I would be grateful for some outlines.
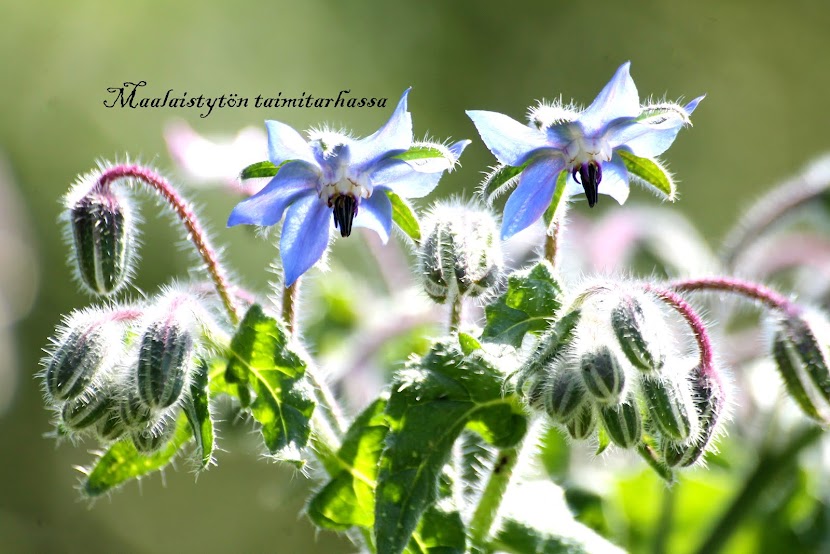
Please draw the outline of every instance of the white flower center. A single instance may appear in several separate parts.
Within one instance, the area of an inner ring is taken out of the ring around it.
[[[612,149],[607,141],[602,138],[590,138],[578,136],[565,147],[564,152],[566,160],[569,168],[577,168],[583,165],[592,162],[599,163],[610,161],[612,156]]]
[[[370,186],[361,183],[362,179],[355,179],[344,176],[334,183],[330,183],[323,186],[319,193],[320,198],[330,204],[332,199],[338,196],[347,195],[357,199],[370,197],[372,191]]]

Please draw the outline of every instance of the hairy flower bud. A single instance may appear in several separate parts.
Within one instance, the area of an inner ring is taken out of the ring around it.
[[[118,412],[121,419],[129,428],[134,429],[142,428],[155,420],[155,418],[150,408],[141,399],[138,394],[135,382],[130,382],[128,394],[120,399],[118,406]]]
[[[91,293],[101,296],[111,295],[124,286],[131,276],[137,249],[137,226],[131,203],[125,190],[111,186],[100,186],[94,173],[80,179],[66,197],[66,218],[74,251],[74,259],[81,282]]]
[[[611,316],[611,323],[616,337],[623,352],[633,366],[644,371],[658,370],[664,365],[665,355],[661,346],[661,333],[665,334],[665,328],[662,324],[662,314],[654,303],[642,294],[632,295],[627,294],[622,296],[619,304],[612,309]]]
[[[527,398],[527,392],[533,390],[528,381],[537,382],[536,376],[547,377],[550,362],[563,353],[570,344],[573,338],[575,329],[580,317],[579,309],[565,314],[554,322],[540,339],[535,351],[525,361],[517,372],[516,385],[516,390]]]
[[[61,422],[68,431],[81,431],[94,425],[107,416],[114,403],[113,395],[107,386],[103,385],[93,384],[76,397],[66,402],[61,409]]]
[[[97,437],[104,442],[114,442],[123,436],[127,431],[127,426],[121,418],[117,406],[112,406],[104,417],[98,421],[95,430]]]
[[[665,374],[654,377],[646,377],[642,379],[641,384],[642,393],[651,418],[662,434],[671,439],[682,443],[695,439],[698,428],[697,414],[687,381],[682,376]]]
[[[155,424],[147,426],[142,429],[131,431],[131,438],[134,445],[139,452],[145,454],[151,454],[157,451],[171,439],[174,433],[176,426],[176,422],[174,418],[164,418]]]
[[[585,352],[580,359],[580,371],[585,388],[598,401],[602,403],[616,403],[619,399],[625,386],[626,378],[624,369],[614,354],[608,347],[602,346],[592,352]]]
[[[704,374],[695,370],[695,377],[691,383],[692,391],[699,429],[695,440],[685,444],[667,438],[663,442],[663,456],[666,464],[672,467],[688,467],[697,462],[710,447],[714,438],[717,434],[718,426],[725,410],[726,402],[725,392],[721,383],[711,375]]]
[[[576,440],[586,440],[593,432],[596,427],[596,418],[593,405],[589,402],[584,402],[577,410],[575,415],[566,423],[566,427],[571,437]]]
[[[604,426],[611,440],[616,444],[624,448],[630,448],[638,444],[642,437],[642,419],[638,408],[634,399],[629,399],[625,403],[619,404],[599,406],[599,413]]]
[[[426,225],[429,231],[419,250],[419,265],[426,293],[436,302],[443,303],[456,295],[475,297],[483,294],[497,283],[503,265],[501,248],[496,224],[490,212],[473,207],[439,204],[432,211]]]
[[[581,405],[587,401],[587,395],[578,376],[566,366],[560,368],[550,377],[544,399],[545,412],[556,422],[565,423],[571,420],[576,414]]]

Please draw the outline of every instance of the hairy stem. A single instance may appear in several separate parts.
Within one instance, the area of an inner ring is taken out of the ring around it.
[[[347,425],[340,406],[331,389],[322,377],[318,375],[317,368],[310,364],[306,367],[306,374],[311,382],[317,394],[317,398],[321,408],[325,411],[324,416],[334,432],[339,436],[343,435],[347,429]]]
[[[234,302],[231,285],[224,269],[220,262],[218,253],[211,245],[205,232],[192,209],[173,186],[163,177],[150,169],[142,166],[129,164],[119,164],[104,170],[101,174],[96,185],[103,189],[110,187],[112,183],[122,179],[133,179],[149,187],[159,195],[172,209],[187,231],[187,237],[192,242],[205,264],[206,269],[210,275],[217,293],[221,299],[232,325],[237,325],[240,320],[240,314]]]
[[[560,232],[560,223],[557,221],[553,221],[545,236],[544,249],[544,258],[549,261],[552,266],[556,268],[556,260],[558,249],[558,239]]]
[[[458,332],[462,320],[463,300],[463,296],[457,293],[451,297],[450,302],[449,325],[449,332],[452,333]]]
[[[800,307],[779,293],[770,288],[760,284],[731,277],[712,277],[706,278],[674,281],[668,284],[673,289],[681,292],[704,291],[713,291],[733,293],[761,303],[771,309],[780,311],[788,315],[797,315],[800,311]]]
[[[284,288],[282,299],[282,318],[286,325],[290,333],[294,333],[297,326],[297,307],[300,285],[299,277],[294,283]]]
[[[470,528],[471,538],[474,545],[482,546],[485,544],[495,518],[519,457],[519,451],[517,447],[498,450],[493,469],[474,513],[470,522]]]
[[[706,538],[696,551],[699,554],[719,552],[743,520],[752,515],[759,500],[769,486],[773,484],[794,465],[800,452],[818,440],[824,434],[819,426],[811,426],[803,429],[794,435],[788,443],[776,450],[765,450],[755,468],[746,480],[740,491]]]

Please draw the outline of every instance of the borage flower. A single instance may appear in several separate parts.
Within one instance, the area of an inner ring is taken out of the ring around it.
[[[289,286],[321,258],[328,245],[332,223],[344,238],[349,236],[353,226],[368,228],[376,232],[384,243],[388,240],[393,218],[391,195],[394,199],[423,197],[434,189],[444,171],[452,168],[470,141],[459,141],[447,147],[440,144],[413,142],[411,114],[407,110],[408,89],[403,95],[388,122],[370,137],[355,139],[343,133],[326,130],[309,131],[309,141],[288,125],[275,121],[267,121],[269,165],[277,174],[261,191],[238,204],[229,216],[228,226],[243,224],[269,226],[277,224],[285,216],[280,242],[280,252],[285,274],[285,285]]]
[[[540,218],[551,203],[558,182],[565,183],[564,198],[584,192],[591,208],[598,202],[598,192],[611,196],[621,204],[628,198],[630,173],[672,199],[673,186],[667,172],[653,159],[667,150],[683,126],[691,123],[689,117],[704,96],[696,98],[684,106],[671,103],[660,103],[640,106],[637,89],[629,73],[630,62],[625,62],[589,107],[581,111],[572,106],[540,104],[529,111],[530,124],[526,126],[503,114],[486,111],[467,111],[484,142],[499,161],[518,170],[497,173],[511,179],[519,172],[518,185],[505,204],[501,238],[506,239],[527,227]],[[560,178],[563,171],[572,175],[572,182]]]

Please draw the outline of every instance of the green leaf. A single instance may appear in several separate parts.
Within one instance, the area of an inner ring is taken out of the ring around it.
[[[547,228],[549,228],[554,220],[560,220],[562,211],[566,208],[567,203],[563,204],[561,202],[564,196],[564,192],[567,187],[567,180],[569,177],[568,171],[561,171],[558,176],[555,190],[550,204],[543,215],[543,220]]]
[[[459,344],[464,354],[467,355],[472,354],[476,350],[481,349],[482,347],[479,341],[471,335],[463,332],[459,332],[458,335]]]
[[[278,166],[269,161],[258,162],[245,167],[240,174],[240,180],[259,178],[265,178],[274,177],[285,162],[284,162]]]
[[[309,517],[319,526],[336,530],[344,530],[354,526],[370,528],[374,525],[374,495],[378,471],[378,463],[388,431],[385,421],[384,411],[387,403],[386,398],[379,398],[367,407],[355,420],[346,434],[341,447],[337,454],[337,458],[342,468],[312,499],[308,507]]]
[[[636,156],[628,151],[618,149],[616,151],[621,157],[627,170],[633,175],[638,178],[666,199],[674,202],[676,193],[676,186],[667,170],[657,162],[653,160]]]
[[[207,468],[212,460],[214,445],[214,425],[209,410],[208,383],[209,366],[207,361],[201,360],[196,369],[190,388],[190,397],[184,405],[184,411],[191,426],[194,439],[201,454],[201,462],[202,468]]]
[[[191,437],[191,429],[186,416],[182,414],[178,419],[176,429],[171,440],[158,451],[149,455],[139,453],[130,438],[126,438],[112,445],[94,464],[82,486],[82,492],[89,497],[95,497],[105,493],[131,480],[161,469],[168,464],[179,450]]]
[[[521,345],[524,335],[529,332],[538,333],[546,329],[550,320],[561,305],[561,288],[553,276],[553,268],[546,262],[541,262],[531,268],[516,272],[509,276],[507,290],[496,301],[485,308],[487,322],[482,333],[482,339],[488,342],[508,344],[518,349]]]
[[[416,242],[420,240],[421,236],[420,224],[413,208],[405,200],[395,193],[389,190],[385,191],[392,204],[392,220],[397,224],[400,229]]]
[[[493,545],[499,550],[520,554],[588,554],[592,552],[599,554],[600,550],[590,550],[573,538],[556,536],[551,534],[538,531],[525,524],[512,519],[504,521],[501,529],[493,541]]]
[[[481,184],[478,191],[479,195],[489,204],[490,204],[507,189],[515,185],[521,172],[528,166],[529,162],[521,166],[515,167],[502,164],[494,168],[485,178]]]
[[[440,475],[449,458],[453,444],[465,428],[477,433],[494,446],[504,448],[516,445],[526,432],[527,425],[526,416],[520,403],[514,395],[502,396],[503,374],[479,355],[465,356],[454,341],[437,343],[425,357],[412,363],[397,374],[391,386],[391,393],[386,412],[390,432],[381,456],[375,508],[375,531],[378,554],[397,554],[403,551],[425,510],[437,500]]]
[[[306,362],[288,347],[288,336],[281,323],[264,313],[260,305],[252,305],[246,314],[229,348],[230,357],[225,376],[226,382],[241,384],[247,383],[256,395],[250,405],[252,415],[261,426],[261,430],[266,446],[272,454],[279,454],[284,459],[300,463],[299,450],[307,444],[310,433],[310,419],[315,407],[312,391],[305,377]]]
[[[604,452],[611,443],[610,437],[604,427],[605,426],[600,425],[598,431],[598,444],[594,455],[598,456]]]
[[[459,512],[454,510],[446,511],[436,506],[431,506],[424,513],[414,534],[408,546],[409,551],[418,554],[464,554],[466,550],[466,536],[465,527]]]
[[[446,158],[445,152],[438,148],[425,145],[416,145],[411,147],[406,151],[400,154],[393,156],[393,158],[408,162],[418,160],[438,158]]]

